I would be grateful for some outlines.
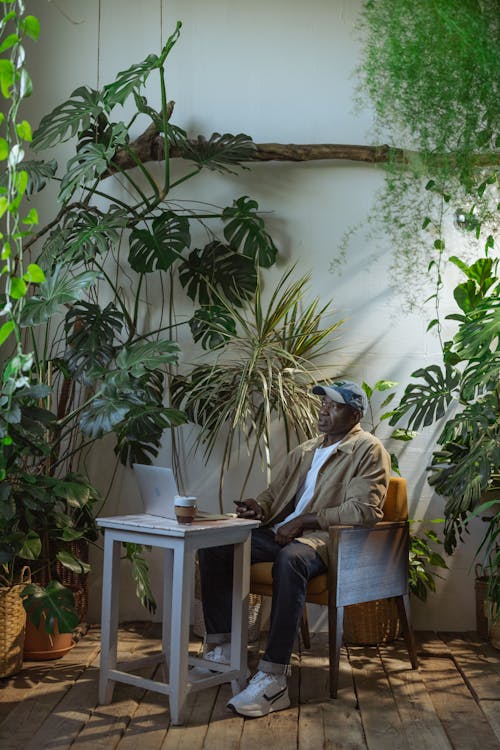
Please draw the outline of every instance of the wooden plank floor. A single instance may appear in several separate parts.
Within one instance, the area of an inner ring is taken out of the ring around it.
[[[211,750],[299,750],[344,749],[487,750],[500,749],[500,653],[478,639],[475,634],[417,633],[420,669],[412,671],[402,641],[375,647],[350,647],[342,652],[340,686],[337,700],[328,699],[327,634],[312,635],[311,649],[294,655],[290,690],[292,707],[264,718],[244,720],[225,709],[231,693],[228,685],[200,691],[189,697],[186,724],[180,727],[170,726],[167,697],[117,683],[112,705],[97,706],[97,687],[99,656],[99,628],[91,627],[73,650],[60,660],[49,662],[26,662],[20,675],[0,681],[0,749],[9,750],[76,747],[80,750]],[[133,623],[120,627],[119,656],[122,660],[151,654],[158,649],[159,626],[145,623]],[[250,652],[250,665],[255,667],[259,652],[255,646]],[[192,651],[200,650],[199,639],[191,642]],[[153,676],[152,670],[143,674]]]

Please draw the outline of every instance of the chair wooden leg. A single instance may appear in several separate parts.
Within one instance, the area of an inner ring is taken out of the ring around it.
[[[403,626],[403,633],[406,643],[411,664],[413,669],[418,669],[418,662],[416,649],[416,645],[410,619],[410,611],[409,594],[396,597],[396,601],[400,618]]]
[[[340,652],[343,636],[343,629],[344,607],[336,607],[330,604],[328,608],[329,610],[329,672],[330,694],[330,698],[336,698],[338,689],[339,673]]]
[[[310,636],[308,624],[307,613],[307,609],[305,604],[302,613],[301,621],[300,626],[301,634],[303,645],[305,649],[310,649]]]

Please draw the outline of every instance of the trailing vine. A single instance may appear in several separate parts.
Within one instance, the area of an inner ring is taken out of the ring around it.
[[[499,108],[498,83],[500,79],[498,2],[494,0],[423,0],[417,4],[409,0],[368,0],[363,7],[361,26],[364,40],[363,58],[358,70],[360,78],[358,101],[363,102],[369,98],[374,108],[376,120],[374,138],[386,139],[392,149],[402,146],[406,150],[407,159],[395,158],[387,162],[385,183],[371,213],[370,221],[375,233],[389,238],[394,248],[391,272],[408,308],[420,307],[431,297],[436,307],[435,325],[439,325],[439,296],[441,291],[443,266],[460,244],[460,255],[471,262],[498,227],[497,169],[499,158]],[[460,232],[462,228],[475,230],[465,235]]]
[[[0,185],[0,216],[2,220],[1,241],[1,262],[2,292],[0,300],[0,315],[6,319],[0,326],[0,346],[11,337],[15,340],[13,356],[9,360],[2,373],[0,406],[11,412],[14,394],[28,385],[28,374],[33,364],[33,354],[23,351],[20,327],[21,317],[29,285],[38,285],[46,279],[42,270],[36,263],[24,263],[23,244],[38,221],[37,211],[33,208],[26,212],[24,202],[28,187],[28,172],[22,167],[25,156],[25,144],[30,143],[32,138],[31,124],[20,115],[22,103],[31,94],[32,84],[25,62],[25,40],[38,40],[40,26],[36,16],[26,15],[23,0],[15,0],[11,2],[2,2],[3,15],[0,21],[0,89],[2,98],[7,102],[7,114],[0,114],[0,162],[6,162],[5,178]],[[7,421],[2,424],[0,432],[0,479],[5,478],[5,461],[4,448],[12,443]]]

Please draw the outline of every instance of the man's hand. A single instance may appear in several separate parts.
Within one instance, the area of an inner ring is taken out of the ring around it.
[[[249,498],[241,501],[235,501],[237,508],[236,506],[237,517],[243,518],[261,520],[263,519],[264,515],[263,511],[260,505],[253,499]]]
[[[296,538],[301,536],[306,529],[316,529],[320,528],[316,514],[305,514],[292,519],[278,528],[276,533],[275,540],[279,545],[284,546]]]

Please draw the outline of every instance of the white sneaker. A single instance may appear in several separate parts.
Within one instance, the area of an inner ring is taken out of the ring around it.
[[[285,675],[276,675],[258,671],[250,681],[246,689],[235,696],[228,702],[227,707],[241,715],[249,717],[261,717],[273,712],[290,707],[290,700],[287,685],[287,679]]]
[[[204,654],[204,659],[215,663],[230,665],[231,643],[228,642],[215,646],[212,650],[208,651]],[[193,682],[208,677],[218,670],[213,671],[208,668],[200,667],[194,667],[188,671],[188,680]]]

